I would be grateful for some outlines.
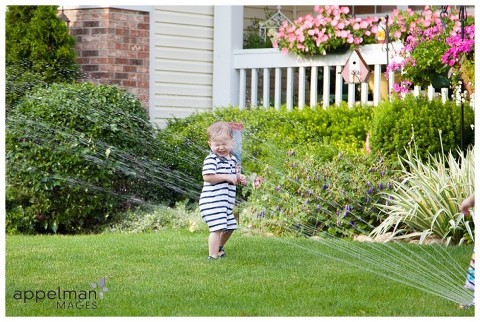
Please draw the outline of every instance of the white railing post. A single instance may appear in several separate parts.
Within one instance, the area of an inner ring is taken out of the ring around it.
[[[448,88],[441,88],[441,97],[442,103],[444,103],[445,104],[448,98]]]
[[[268,68],[264,68],[263,71],[263,105],[266,109],[267,108],[270,106],[270,69]]]
[[[282,75],[281,68],[275,68],[275,79],[274,106],[276,110],[280,109],[281,103],[281,79]]]
[[[293,67],[288,67],[287,70],[287,80],[286,99],[287,103],[286,101],[287,110],[292,110],[293,108],[293,90],[294,86],[293,71]]]
[[[348,105],[350,108],[354,106],[355,100],[355,83],[349,83],[348,86]]]
[[[323,91],[322,96],[323,94],[323,106],[325,110],[330,104],[330,70],[329,66],[324,66],[323,71]]]
[[[299,68],[298,87],[298,108],[301,109],[304,107],[305,103],[305,68],[306,67],[302,66],[300,67]]]
[[[362,82],[361,85],[361,104],[366,105],[368,101],[368,83],[364,82]]]
[[[318,103],[318,90],[317,86],[318,80],[318,67],[316,66],[312,66],[311,69],[310,88],[310,107],[315,107]]]
[[[380,101],[381,91],[381,66],[377,64],[375,65],[374,66],[374,80],[373,99],[373,105],[377,107]]]
[[[239,107],[240,109],[244,109],[246,106],[246,99],[245,101],[246,93],[246,70],[242,68],[241,70],[240,68],[239,91]]]
[[[420,95],[421,90],[421,86],[417,85],[414,85],[413,93],[414,97],[419,97]]]
[[[258,89],[258,70],[255,68],[254,67],[251,71],[251,101],[250,105],[251,107],[255,107],[258,106],[258,93],[257,95]]]
[[[431,85],[429,85],[427,89],[428,100],[431,101],[432,101],[434,97],[435,91],[434,87]]]
[[[342,76],[341,73],[343,66],[339,65],[336,66],[335,79],[335,103],[336,105],[340,105],[342,101],[343,89],[343,85],[344,81]]]

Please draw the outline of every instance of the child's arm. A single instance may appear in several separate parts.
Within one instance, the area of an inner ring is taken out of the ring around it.
[[[216,184],[222,182],[228,182],[233,184],[237,184],[237,175],[229,174],[206,174],[208,175],[203,175],[203,180],[208,183],[212,184]]]

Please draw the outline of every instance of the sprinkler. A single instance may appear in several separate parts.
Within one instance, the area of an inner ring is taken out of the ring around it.
[[[241,173],[242,157],[242,139],[243,123],[231,122],[229,124],[233,131],[233,136],[234,144],[233,149],[232,151],[235,156],[237,160],[237,173]]]

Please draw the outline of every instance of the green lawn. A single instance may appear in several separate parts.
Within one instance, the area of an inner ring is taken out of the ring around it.
[[[6,316],[474,316],[474,309],[461,310],[454,302],[379,276],[357,267],[347,265],[320,255],[320,244],[310,240],[282,240],[266,237],[254,237],[236,232],[227,246],[227,258],[215,261],[206,261],[206,232],[191,233],[185,230],[167,230],[159,233],[143,234],[118,234],[108,233],[97,235],[67,236],[6,236]],[[102,298],[86,297],[87,291],[94,290],[90,285],[105,276],[108,289]],[[468,262],[472,247],[455,247],[452,256],[455,261]],[[57,299],[57,291],[76,291],[77,299]],[[45,299],[35,300],[34,294]],[[333,254],[330,249],[330,256],[342,256]]]

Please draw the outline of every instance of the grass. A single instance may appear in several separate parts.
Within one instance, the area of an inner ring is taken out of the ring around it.
[[[206,261],[206,233],[171,229],[156,233],[130,234],[107,233],[96,235],[64,236],[28,236],[12,235],[6,237],[6,316],[13,316],[474,316],[474,309],[461,310],[456,303],[351,266],[302,250],[294,244],[319,250],[319,244],[309,240],[277,239],[236,233],[227,246],[227,258],[215,261]],[[108,290],[101,299],[73,301],[72,308],[57,308],[57,299],[32,300],[14,299],[16,292],[43,290],[92,290],[89,283],[96,282],[106,275]],[[464,246],[451,248],[454,259],[467,264],[473,248]]]

